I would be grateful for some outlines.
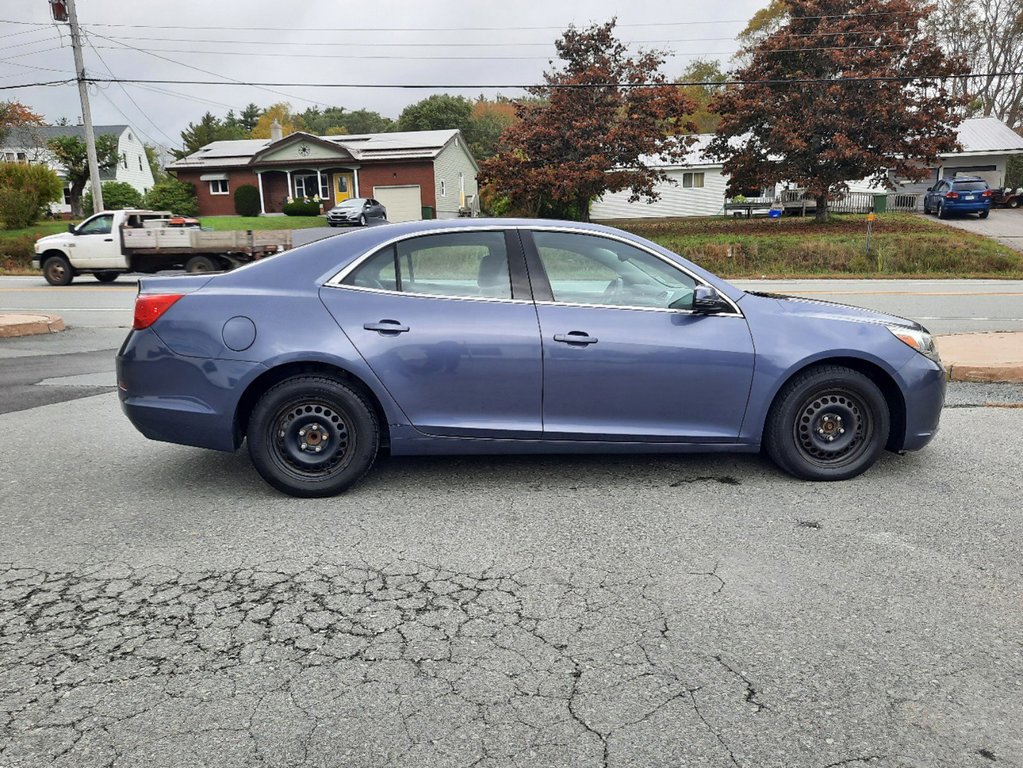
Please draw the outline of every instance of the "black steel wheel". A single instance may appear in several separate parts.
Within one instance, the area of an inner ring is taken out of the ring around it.
[[[42,268],[44,277],[50,285],[59,286],[65,286],[70,284],[74,278],[74,273],[67,259],[63,256],[51,256],[45,259]]]
[[[336,379],[320,376],[302,376],[286,380],[269,389],[258,402],[251,416],[248,433],[248,446],[251,460],[263,478],[274,487],[293,496],[318,497],[336,495],[361,479],[371,467],[379,447],[379,430],[374,411],[357,392]]]
[[[803,372],[786,385],[776,399],[765,426],[764,447],[776,464],[795,477],[814,480],[841,480],[857,476],[874,464],[887,443],[890,426],[890,414],[884,396],[875,383],[862,373],[840,366],[823,366]]]

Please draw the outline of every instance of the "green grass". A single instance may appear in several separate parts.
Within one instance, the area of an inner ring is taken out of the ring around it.
[[[203,227],[219,231],[244,230],[282,230],[299,229],[328,226],[325,216],[268,216],[252,217],[230,216],[204,216],[199,219]]]
[[[870,252],[866,251],[866,215],[841,215],[824,224],[801,218],[770,219],[698,218],[617,221],[608,223],[649,239],[692,260],[711,271],[728,278],[837,277],[893,278],[898,277],[954,278],[973,277],[1023,278],[1023,255],[989,238],[946,226],[913,214],[881,214],[873,224]]]

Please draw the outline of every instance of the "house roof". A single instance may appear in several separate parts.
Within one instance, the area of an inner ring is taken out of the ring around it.
[[[1023,137],[1018,134],[997,118],[990,117],[963,120],[958,129],[958,135],[959,141],[963,148],[962,152],[944,154],[943,158],[959,154],[1014,153],[1023,153]]]
[[[446,146],[461,133],[456,129],[445,130],[402,132],[352,135],[309,137],[319,142],[335,145],[351,154],[355,161],[435,159]],[[264,150],[276,143],[266,139],[255,139],[212,142],[194,153],[169,165],[168,170],[188,170],[247,166]],[[288,141],[292,133],[279,141]]]
[[[43,145],[51,138],[70,136],[75,136],[85,139],[85,126],[77,125],[60,126],[45,125],[43,126],[21,126],[10,130],[4,142],[6,147],[34,147]],[[94,126],[94,134],[97,136],[109,134],[120,136],[130,126],[122,125],[100,125]]]

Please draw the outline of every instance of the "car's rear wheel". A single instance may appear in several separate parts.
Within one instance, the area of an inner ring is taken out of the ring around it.
[[[360,394],[336,379],[323,376],[299,376],[284,381],[269,389],[260,399],[253,410],[248,429],[248,447],[251,459],[258,472],[270,485],[290,495],[302,497],[324,497],[340,493],[361,479],[373,464],[379,445],[379,427],[373,410]]]
[[[923,211],[924,215],[929,215],[931,214],[931,210],[925,199],[923,206]]]
[[[987,219],[989,215],[989,210],[984,210],[986,211],[981,211],[979,214],[979,218],[982,219]]]
[[[51,285],[58,286],[65,286],[70,284],[73,280],[74,274],[69,262],[64,256],[51,256],[45,260],[42,267],[45,280]]]
[[[799,478],[811,480],[845,480],[859,475],[875,463],[886,445],[890,427],[890,414],[884,397],[877,385],[866,376],[849,368],[823,365],[800,374],[785,386],[772,407],[765,426],[764,447],[774,462],[785,471]]]
[[[101,283],[111,283],[117,280],[120,272],[114,271],[95,272],[94,275],[95,279]]]

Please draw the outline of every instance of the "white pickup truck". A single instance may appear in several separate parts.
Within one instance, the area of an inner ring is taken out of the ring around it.
[[[34,245],[33,267],[41,270],[50,285],[69,285],[78,274],[91,273],[101,282],[112,282],[121,274],[129,272],[151,273],[167,269],[184,269],[190,272],[228,270],[258,258],[289,249],[292,243],[290,231],[205,231],[195,226],[174,226],[181,221],[167,211],[117,210],[98,213],[76,225],[69,225],[68,232],[40,238]]]

